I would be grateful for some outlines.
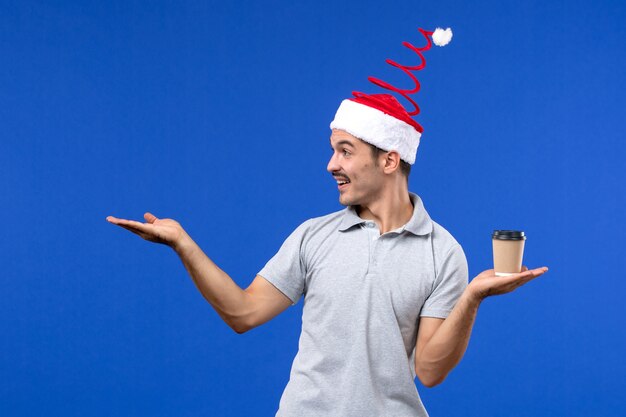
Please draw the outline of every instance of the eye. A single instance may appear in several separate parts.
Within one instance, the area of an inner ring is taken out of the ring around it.
[[[347,149],[343,149],[343,153],[345,156],[350,155],[350,153]]]

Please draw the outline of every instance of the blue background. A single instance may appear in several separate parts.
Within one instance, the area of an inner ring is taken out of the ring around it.
[[[491,230],[521,228],[529,235],[524,263],[530,267],[549,266],[550,272],[511,294],[487,299],[481,306],[466,357],[441,386],[418,389],[431,416],[625,416],[624,257],[625,57],[624,50],[626,7],[623,1],[345,2],[319,1],[246,2],[0,1],[0,260],[0,416],[269,416],[275,413],[297,349],[302,303],[244,335],[235,334],[201,297],[171,248],[146,242],[104,220],[107,215],[140,219],[145,211],[179,220],[210,257],[244,288],[301,221],[341,209],[335,183],[325,169],[330,154],[328,125],[340,101],[354,91],[383,92],[366,81],[370,74],[399,85],[411,86],[407,76],[383,62],[388,57],[410,65],[416,59],[400,42],[422,43],[417,28],[453,27],[452,44],[426,52],[427,68],[418,74],[423,88],[416,98],[423,112],[416,118],[425,128],[409,187],[421,196],[430,215],[452,233],[465,249],[472,277],[491,266]]]

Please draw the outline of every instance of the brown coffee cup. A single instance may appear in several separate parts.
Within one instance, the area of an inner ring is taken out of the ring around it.
[[[524,248],[526,237],[524,231],[502,230],[494,230],[492,236],[493,250],[494,268],[496,276],[505,276],[521,272]]]

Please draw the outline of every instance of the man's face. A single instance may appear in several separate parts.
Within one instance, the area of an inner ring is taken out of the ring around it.
[[[383,179],[384,175],[381,168],[376,165],[376,161],[373,157],[370,146],[361,140],[342,130],[333,129],[330,139],[330,143],[333,153],[326,168],[338,182],[339,198],[340,203],[345,206],[367,204],[380,196],[383,185]]]

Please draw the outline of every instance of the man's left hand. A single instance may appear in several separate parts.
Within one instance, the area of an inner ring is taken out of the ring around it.
[[[530,270],[524,265],[521,272],[507,276],[496,276],[493,269],[484,271],[474,278],[468,285],[467,290],[476,301],[480,301],[489,296],[505,294],[513,291],[519,287],[536,278],[548,271],[548,267],[543,267]]]

